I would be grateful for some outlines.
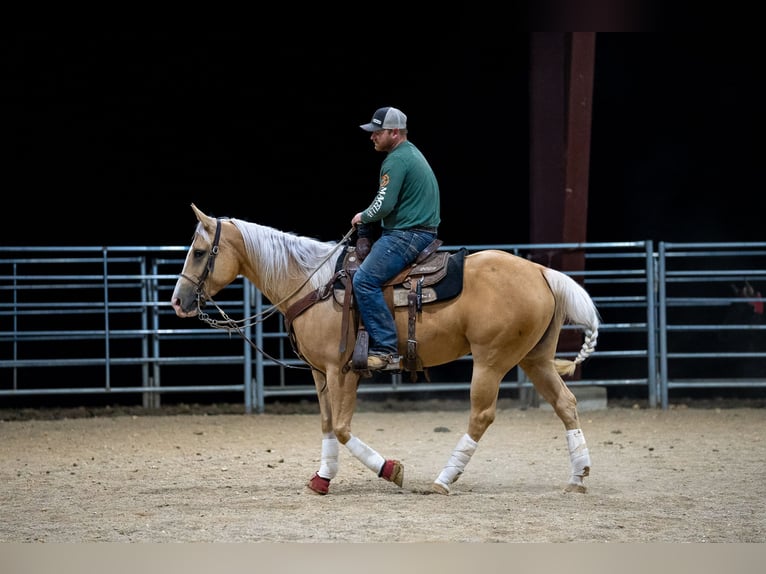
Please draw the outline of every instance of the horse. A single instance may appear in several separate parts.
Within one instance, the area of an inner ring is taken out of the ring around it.
[[[462,291],[455,297],[422,305],[417,324],[418,352],[424,368],[446,364],[470,354],[473,362],[470,385],[470,408],[467,427],[432,484],[430,492],[449,496],[453,483],[463,474],[481,439],[495,419],[500,384],[504,376],[518,364],[564,425],[570,473],[564,492],[587,492],[583,479],[590,474],[591,459],[579,419],[576,399],[561,376],[568,376],[595,351],[601,317],[592,299],[583,287],[566,274],[502,250],[488,249],[465,255]],[[208,216],[191,203],[197,221],[194,235],[170,300],[177,317],[197,317],[205,303],[241,275],[254,284],[279,313],[295,315],[289,327],[295,351],[311,370],[320,408],[321,454],[319,468],[305,484],[312,493],[328,495],[331,480],[338,475],[340,445],[380,478],[403,487],[404,466],[399,459],[386,458],[351,432],[361,374],[350,367],[356,327],[348,330],[342,342],[342,307],[328,292],[336,272],[336,254],[344,242],[326,242],[239,219]],[[556,358],[557,345],[564,323],[575,325],[583,334],[583,343],[573,360]],[[407,307],[394,309],[402,353],[407,341]],[[296,315],[290,307],[302,301],[301,312]]]

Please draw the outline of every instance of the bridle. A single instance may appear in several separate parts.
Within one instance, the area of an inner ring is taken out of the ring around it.
[[[182,277],[194,285],[198,310],[201,311],[201,307],[204,306],[204,301],[210,298],[204,292],[204,284],[208,277],[214,270],[216,258],[219,253],[219,246],[221,231],[221,218],[216,218],[216,229],[212,245],[208,254],[208,258],[202,273],[197,282],[183,273],[180,273],[180,277]]]

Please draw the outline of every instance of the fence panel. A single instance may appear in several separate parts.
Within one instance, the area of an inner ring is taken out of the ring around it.
[[[749,389],[766,387],[766,324],[763,311],[764,300],[757,286],[766,279],[766,243],[664,243],[659,243],[659,290],[660,312],[658,333],[660,352],[661,405],[664,410],[668,407],[669,392],[676,389],[701,388],[736,388]]]

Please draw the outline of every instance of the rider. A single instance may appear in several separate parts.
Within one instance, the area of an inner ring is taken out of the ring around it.
[[[383,295],[383,285],[416,259],[417,255],[436,239],[440,217],[440,194],[437,180],[429,163],[416,146],[407,139],[406,114],[394,107],[383,107],[376,110],[370,122],[359,127],[369,133],[376,151],[387,153],[381,166],[377,193],[369,207],[353,216],[351,223],[356,226],[361,238],[365,235],[364,226],[380,221],[381,235],[374,243],[353,277],[354,296],[364,325],[370,336],[367,364],[368,370],[401,370],[401,365],[395,321]]]

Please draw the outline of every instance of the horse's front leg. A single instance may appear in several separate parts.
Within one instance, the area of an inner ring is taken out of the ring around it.
[[[325,375],[317,370],[312,370],[312,374],[315,384],[320,408],[322,439],[321,457],[319,470],[314,473],[307,485],[309,489],[318,494],[324,495],[329,492],[330,481],[337,475],[339,468],[339,442],[333,430],[333,413]]]
[[[401,487],[403,483],[404,467],[400,461],[392,459],[386,459],[371,447],[351,433],[351,422],[356,406],[359,375],[352,371],[342,374],[337,370],[332,369],[327,372],[327,395],[320,400],[329,400],[329,407],[332,413],[332,436],[341,444],[345,445],[349,452],[364,465],[378,476]],[[338,381],[337,385],[332,383]]]
[[[401,487],[403,483],[404,471],[403,465],[400,461],[392,459],[386,459],[376,451],[355,436],[349,433],[349,439],[345,444],[350,453],[378,476]]]

